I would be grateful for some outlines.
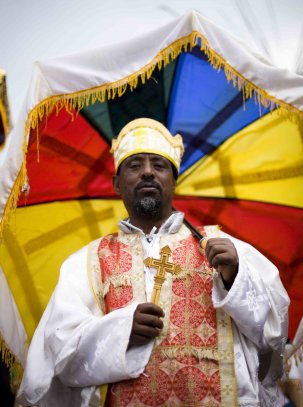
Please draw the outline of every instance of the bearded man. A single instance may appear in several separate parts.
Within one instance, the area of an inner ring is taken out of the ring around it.
[[[279,278],[277,269],[254,248],[221,232],[217,227],[201,227],[200,232],[205,237],[200,246],[183,221],[185,215],[172,209],[172,201],[183,150],[182,138],[178,135],[173,137],[163,125],[151,119],[136,119],[123,128],[112,146],[116,170],[112,181],[115,189],[121,196],[130,217],[119,224],[119,233],[106,236],[91,243],[67,259],[62,266],[59,282],[40,322],[31,344],[24,376],[19,395],[19,402],[44,406],[121,406],[271,406],[280,406],[276,382],[282,373],[282,357],[287,335],[287,312],[289,300]]]

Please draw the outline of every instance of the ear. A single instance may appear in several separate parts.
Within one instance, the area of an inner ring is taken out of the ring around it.
[[[114,175],[112,178],[112,184],[116,192],[116,193],[120,195],[119,177],[119,175]]]

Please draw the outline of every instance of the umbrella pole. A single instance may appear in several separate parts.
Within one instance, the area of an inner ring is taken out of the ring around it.
[[[183,222],[189,229],[194,237],[199,241],[199,245],[204,249],[205,249],[207,242],[207,237],[202,236],[202,235],[184,216]],[[173,211],[178,211],[173,207],[172,207]]]

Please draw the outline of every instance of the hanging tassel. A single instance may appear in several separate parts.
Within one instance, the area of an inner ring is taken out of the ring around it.
[[[10,383],[11,391],[12,391],[14,395],[17,391],[20,385],[22,378],[23,372],[23,368],[22,366],[11,352],[1,335],[0,336],[0,351],[2,363],[3,361],[5,365],[8,368],[10,377]]]

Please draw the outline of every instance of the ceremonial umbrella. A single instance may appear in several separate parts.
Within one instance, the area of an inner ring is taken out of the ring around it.
[[[4,244],[0,249],[2,268],[17,306],[27,339],[31,337],[58,278],[60,264],[68,255],[93,239],[117,229],[117,221],[127,215],[125,209],[112,188],[113,161],[109,151],[111,141],[128,121],[140,117],[151,117],[164,123],[173,134],[179,133],[183,136],[185,148],[174,204],[176,208],[184,211],[188,219],[196,225],[218,223],[223,230],[254,245],[279,267],[282,279],[292,299],[290,336],[302,313],[302,217],[303,197],[302,193],[303,159],[301,134],[303,113],[302,87],[303,77],[275,66],[262,55],[250,50],[246,44],[194,11],[159,29],[130,41],[36,63],[33,78],[23,112],[12,136],[15,138],[2,169],[0,205],[1,222]],[[16,345],[13,353],[22,364],[24,360],[23,348]],[[7,215],[17,205],[15,216]]]

